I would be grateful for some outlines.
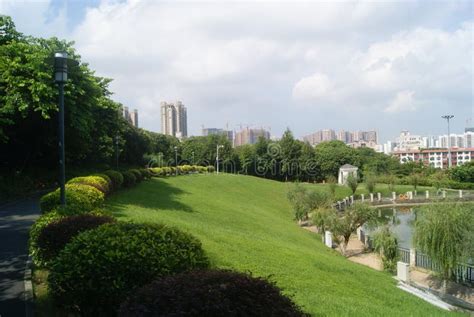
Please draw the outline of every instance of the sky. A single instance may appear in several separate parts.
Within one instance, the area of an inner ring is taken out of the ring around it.
[[[132,109],[138,109],[140,127],[154,131],[161,131],[159,102],[181,100],[188,108],[188,132],[200,136],[201,127],[239,129],[243,127],[263,127],[271,130],[271,134],[279,137],[287,127],[298,137],[323,129],[348,130],[377,130],[381,141],[393,139],[403,130],[409,130],[412,134],[435,135],[446,133],[447,127],[440,115],[455,114],[451,127],[451,132],[462,133],[466,125],[474,126],[474,104],[473,66],[474,62],[474,17],[472,1],[359,1],[355,2],[283,1],[200,1],[76,0],[64,1],[54,0],[34,1],[0,0],[0,13],[12,16],[19,32],[42,37],[57,37],[75,41],[76,50],[98,75],[112,78],[113,99]]]

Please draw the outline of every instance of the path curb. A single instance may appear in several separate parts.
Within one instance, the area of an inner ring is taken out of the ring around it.
[[[31,255],[29,255],[26,264],[24,278],[24,285],[25,291],[24,289],[25,311],[25,316],[28,317],[33,317],[34,315],[34,309],[33,305],[34,295],[32,281],[32,271],[33,265]]]

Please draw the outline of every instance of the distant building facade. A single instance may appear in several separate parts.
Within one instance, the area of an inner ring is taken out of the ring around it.
[[[219,128],[203,128],[202,131],[202,136],[215,135],[222,135],[226,136],[229,141],[232,145],[234,141],[234,135],[233,131],[221,129]]]
[[[163,134],[170,135],[174,136],[180,139],[187,137],[187,109],[180,100],[174,103],[160,102],[161,114],[161,130]]]
[[[262,128],[263,129],[255,129],[245,128],[240,131],[235,133],[234,144],[235,147],[247,144],[253,144],[257,143],[258,139],[262,137],[266,139],[270,139],[270,132],[269,132]]]
[[[371,146],[374,144],[378,144],[378,135],[376,130],[368,131],[354,131],[354,132],[342,130],[336,133],[333,129],[324,129],[316,132],[303,137],[303,141],[307,142],[314,146],[322,142],[337,140],[344,142],[346,144],[352,144],[352,146],[356,147],[360,144],[370,144]]]
[[[448,168],[448,157],[449,153],[448,149],[441,148],[439,149],[420,149],[400,151],[394,151],[392,154],[397,157],[400,161],[402,163],[413,161],[417,162],[419,161],[424,163],[425,165],[430,166],[437,168]],[[451,149],[451,156],[452,166],[461,165],[474,160],[474,148],[473,147],[469,148],[457,148]]]
[[[129,123],[138,128],[138,111],[139,110],[135,109],[131,112],[130,112],[128,107],[124,107],[123,110],[123,116]]]

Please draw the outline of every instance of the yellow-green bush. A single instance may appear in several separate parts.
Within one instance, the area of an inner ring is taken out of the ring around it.
[[[94,187],[99,190],[103,193],[106,194],[110,193],[110,185],[108,181],[108,180],[101,176],[85,176],[83,177],[75,177],[68,181],[68,184],[81,184],[88,185]],[[107,177],[109,180],[111,179]]]
[[[66,184],[66,189],[65,193],[66,199],[66,207],[60,207],[60,188],[43,196],[40,200],[40,207],[42,212],[46,213],[51,211],[57,209],[59,213],[69,215],[89,212],[98,207],[104,202],[104,193],[92,186],[83,184]]]

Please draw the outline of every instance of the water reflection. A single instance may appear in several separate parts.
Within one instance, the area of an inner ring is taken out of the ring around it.
[[[408,249],[412,247],[413,226],[417,215],[417,208],[399,207],[396,208],[382,208],[378,209],[378,217],[373,221],[364,225],[364,231],[370,235],[383,225],[388,225],[397,238],[400,247]]]

